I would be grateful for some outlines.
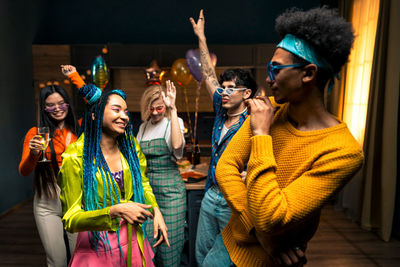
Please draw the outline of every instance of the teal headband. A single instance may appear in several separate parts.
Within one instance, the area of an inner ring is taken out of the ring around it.
[[[334,78],[339,79],[339,76],[334,72],[332,67],[325,59],[315,52],[314,48],[309,45],[306,41],[295,36],[291,34],[287,34],[277,46],[286,50],[307,61],[318,66],[319,68],[324,69],[332,74],[331,80],[330,80],[328,92],[332,90],[334,83]]]

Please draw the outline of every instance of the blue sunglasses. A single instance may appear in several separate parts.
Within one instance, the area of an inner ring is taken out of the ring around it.
[[[274,65],[274,63],[273,62],[269,62],[267,65],[267,69],[268,75],[271,81],[275,81],[275,77],[279,72],[282,69],[291,67],[296,68],[303,67],[307,65],[308,64],[301,63],[286,65]]]

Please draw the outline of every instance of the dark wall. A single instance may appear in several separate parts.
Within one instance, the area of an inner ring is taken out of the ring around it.
[[[24,200],[32,196],[32,181],[31,177],[23,177],[18,174],[18,166],[21,156],[23,138],[28,129],[35,125],[35,113],[34,92],[32,88],[32,41],[35,33],[36,21],[36,12],[39,2],[37,1],[3,0],[0,3],[0,57],[1,61],[0,68],[0,108],[1,126],[0,130],[1,134],[0,143],[1,150],[0,159],[0,214]]]
[[[305,9],[336,1],[310,0],[297,1],[293,0],[268,1],[262,0],[224,0],[220,1],[206,0],[196,2],[183,0],[173,1],[142,1],[126,0],[110,1],[106,0],[88,1],[55,1],[47,0],[43,18],[40,24],[34,42],[38,44],[51,44],[70,43],[77,44],[92,43],[176,44],[188,44],[196,42],[189,19],[192,15],[197,21],[200,8],[204,8],[206,19],[206,34],[210,43],[223,44],[239,44],[274,43],[279,41],[274,29],[274,23],[276,16],[288,8],[294,6]]]
[[[398,171],[397,174],[396,192],[395,205],[395,210],[393,218],[393,223],[392,232],[395,237],[400,238],[400,176]],[[400,142],[398,141],[397,142],[397,166],[400,166]],[[398,116],[397,132],[398,136],[397,140],[398,140],[400,140],[400,116]],[[399,106],[398,114],[400,114],[400,108]],[[400,91],[400,87],[399,85],[399,89]],[[399,96],[399,100],[400,102],[400,98]]]

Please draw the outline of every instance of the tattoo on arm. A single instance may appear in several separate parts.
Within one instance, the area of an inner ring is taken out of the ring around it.
[[[216,76],[213,69],[209,64],[207,60],[208,55],[207,54],[206,52],[201,50],[200,52],[200,56],[202,60],[203,63],[202,72],[204,79],[205,80],[212,80],[210,81],[214,84],[212,85],[218,86],[218,82],[216,80]]]

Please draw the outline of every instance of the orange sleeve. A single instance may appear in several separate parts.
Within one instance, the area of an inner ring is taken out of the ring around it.
[[[75,72],[69,75],[68,76],[68,77],[71,81],[78,89],[85,85],[86,84],[81,77],[78,72]]]
[[[37,163],[37,161],[41,154],[35,156],[30,153],[29,145],[29,141],[36,135],[37,131],[37,127],[32,127],[28,132],[25,137],[23,146],[22,157],[19,166],[19,171],[21,175],[26,176],[30,175],[35,168]]]

